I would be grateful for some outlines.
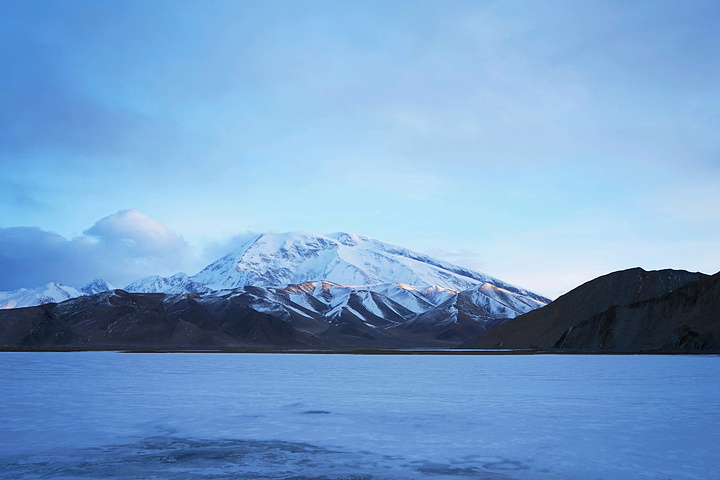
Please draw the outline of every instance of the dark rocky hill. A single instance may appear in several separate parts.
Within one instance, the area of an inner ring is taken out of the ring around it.
[[[295,303],[287,291],[250,286],[215,293],[193,294],[130,293],[120,290],[79,297],[60,303],[0,311],[0,344],[5,348],[36,349],[240,349],[284,350],[303,349],[382,349],[428,347],[455,347],[485,331],[483,324],[479,322],[466,326],[460,333],[444,338],[441,331],[415,332],[411,335],[401,329],[392,328],[413,317],[413,313],[377,294],[376,304],[388,311],[383,317],[368,311],[357,294],[351,293],[346,307],[329,316],[330,306],[309,295],[303,296]],[[468,309],[475,316],[482,314],[481,308],[468,305]],[[454,317],[445,319],[450,324],[455,322]]]
[[[132,294],[119,289],[94,295],[80,297],[58,304],[49,304],[33,307],[0,311],[0,344],[25,348],[80,348],[101,349],[124,348],[193,348],[227,346],[276,346],[281,347],[313,345],[313,335],[294,328],[286,322],[270,314],[257,311],[240,302],[226,302],[224,311],[213,310],[213,305],[201,305],[192,295]]]
[[[606,275],[585,283],[546,306],[503,323],[474,341],[466,343],[465,347],[488,348],[536,349],[576,351],[640,352],[649,351],[685,352],[700,351],[720,351],[720,273],[712,276],[676,270],[648,271],[636,268]]]

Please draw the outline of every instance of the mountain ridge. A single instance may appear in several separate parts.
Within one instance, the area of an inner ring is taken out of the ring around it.
[[[461,340],[468,340],[486,329],[480,321],[464,326],[459,336],[453,329],[456,319],[448,319],[437,328],[408,335],[406,330],[395,328],[417,317],[416,313],[378,293],[322,282],[309,289],[310,285],[280,289],[249,286],[215,292],[191,294],[137,293],[116,290],[78,297],[60,303],[0,311],[0,344],[17,348],[124,349],[161,348],[212,348],[309,349],[364,348],[378,349],[455,347]],[[472,314],[481,318],[483,313],[475,310]]]
[[[500,317],[498,310],[488,310],[476,295],[507,295],[502,289],[488,285],[455,293],[432,288],[421,291],[402,284],[369,287],[347,287],[326,281],[310,282],[279,288],[248,286],[211,292],[181,294],[137,293],[115,290],[74,298],[60,303],[0,311],[0,342],[4,349],[195,349],[312,350],[370,350],[480,348],[487,352],[512,350],[581,353],[705,353],[720,352],[720,273],[711,276],[678,270],[648,271],[637,268],[604,275],[579,286],[547,306],[510,319]],[[391,298],[399,292],[409,295],[423,295],[433,307],[412,311]]]
[[[346,286],[382,290],[395,289],[397,294],[435,289],[437,295],[445,297],[448,292],[457,292],[485,284],[491,284],[525,300],[516,303],[515,313],[547,304],[550,300],[542,296],[507,283],[483,273],[468,269],[362,235],[337,232],[326,235],[320,235],[298,232],[270,233],[257,235],[210,264],[192,277],[181,272],[168,277],[153,275],[134,281],[123,288],[130,293],[202,293],[246,286],[257,286],[279,288],[311,281],[327,281]],[[48,295],[41,293],[43,288],[27,289],[23,302],[5,302],[5,308],[16,306],[29,306],[114,289],[102,279],[96,279],[81,287],[65,289],[65,294]],[[418,305],[428,300],[429,296],[405,295],[411,309],[416,310]],[[9,297],[16,292],[0,292],[0,298]],[[410,285],[402,293],[396,285]]]
[[[495,348],[585,351],[617,351],[628,352],[678,350],[682,345],[695,346],[697,350],[720,350],[720,273],[712,276],[680,270],[645,271],[639,267],[601,276],[575,288],[546,306],[519,316],[491,329],[480,337],[463,345],[470,348]],[[699,338],[699,344],[692,344],[691,337]]]

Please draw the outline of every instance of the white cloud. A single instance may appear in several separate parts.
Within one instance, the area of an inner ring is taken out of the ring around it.
[[[84,234],[95,238],[109,247],[114,248],[119,248],[145,256],[164,257],[170,254],[183,254],[187,247],[186,242],[179,236],[162,223],[136,210],[124,210],[103,218],[92,227],[86,230]]]

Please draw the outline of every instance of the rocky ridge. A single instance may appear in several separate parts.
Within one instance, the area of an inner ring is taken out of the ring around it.
[[[687,352],[720,351],[720,273],[711,276],[678,270],[645,271],[639,267],[602,276],[578,287],[544,307],[519,316],[496,327],[472,341],[465,343],[464,347],[572,351],[615,352]]]

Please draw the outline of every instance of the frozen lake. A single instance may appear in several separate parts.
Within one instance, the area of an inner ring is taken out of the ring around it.
[[[720,356],[430,355],[149,354],[95,353],[0,353],[0,479],[114,478],[171,479],[201,478],[374,479],[398,478],[557,479],[720,479]]]

